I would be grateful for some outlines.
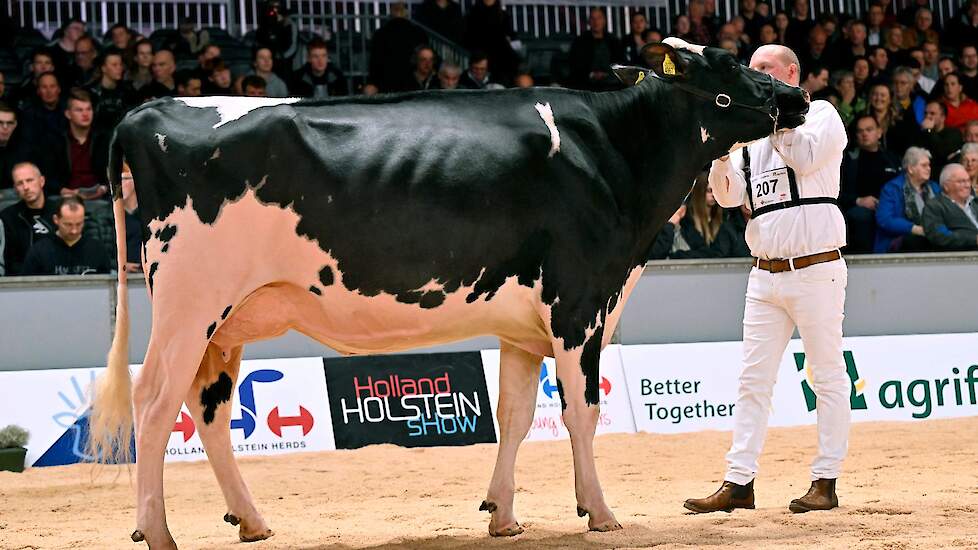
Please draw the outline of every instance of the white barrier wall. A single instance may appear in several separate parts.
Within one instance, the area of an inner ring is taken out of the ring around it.
[[[599,434],[632,432],[681,433],[703,430],[731,430],[737,394],[741,352],[741,342],[651,345],[611,345],[601,353]],[[843,351],[852,386],[852,421],[909,421],[978,415],[978,333],[846,338]],[[237,455],[267,455],[337,448],[322,357],[243,361],[237,385],[232,393],[232,444]],[[19,424],[32,432],[26,463],[36,466],[66,464],[86,460],[88,387],[101,369],[60,369],[56,370],[0,372],[0,425]],[[404,380],[419,368],[451,371],[450,383],[457,389],[470,384],[469,409],[486,399],[495,414],[499,391],[499,350],[484,350],[473,358],[471,353],[379,357],[370,360],[369,368],[383,369],[387,380]],[[816,423],[815,403],[801,341],[791,341],[783,358],[773,396],[770,426],[788,426]],[[533,423],[528,440],[565,439],[554,360],[548,358],[541,365]],[[422,415],[415,424],[459,425],[470,412],[446,389],[412,390],[402,383],[398,399],[434,403],[430,411],[411,406]],[[166,452],[169,461],[204,459],[204,452],[194,423],[185,407],[175,421]],[[412,445],[461,444],[498,440],[498,428],[488,429],[487,435],[475,437],[464,430],[438,433],[439,438],[385,441]],[[363,434],[344,425],[347,440],[381,441],[393,426],[387,421],[355,427]],[[397,421],[413,423],[400,412]]]

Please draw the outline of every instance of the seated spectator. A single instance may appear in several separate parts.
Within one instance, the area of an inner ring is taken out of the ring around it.
[[[503,85],[508,85],[517,69],[519,59],[510,42],[516,37],[511,25],[512,18],[499,0],[475,0],[466,14],[463,44],[470,52],[477,51],[485,52],[494,73],[493,81]]]
[[[176,96],[181,97],[198,97],[202,95],[202,82],[200,76],[190,70],[185,69],[177,72],[175,76],[175,82],[177,87],[176,92]]]
[[[286,83],[274,72],[274,60],[273,55],[270,49],[266,47],[257,47],[254,52],[252,64],[253,70],[248,74],[261,77],[266,82],[266,93],[268,97],[288,97],[289,93]]]
[[[32,53],[31,72],[28,78],[25,78],[18,87],[12,94],[15,102],[10,105],[22,110],[37,97],[37,80],[41,75],[54,72],[55,68],[52,55],[47,48],[39,48]]]
[[[953,20],[946,23],[945,30],[945,37],[946,45],[957,49],[966,44],[978,44],[978,1],[974,0],[967,0],[961,6]]]
[[[461,75],[461,68],[457,65],[447,61],[442,63],[437,74],[438,78],[438,89],[449,90],[453,90],[458,88]]]
[[[831,54],[827,49],[828,37],[827,33],[819,26],[814,26],[809,33],[806,44],[806,48],[799,57],[801,61],[801,65],[803,72],[807,72],[815,70],[816,66],[826,68],[827,73],[827,67],[834,64]]]
[[[873,250],[876,230],[875,213],[883,184],[897,175],[900,164],[898,158],[882,146],[882,130],[873,115],[863,114],[856,118],[856,133],[858,145],[844,155],[842,167],[842,177],[839,201],[839,205],[846,218],[848,234],[847,253],[868,253]]]
[[[962,146],[960,154],[960,159],[959,163],[963,165],[968,174],[971,181],[972,189],[978,191],[978,144],[974,143],[967,143]]]
[[[459,4],[452,0],[426,0],[417,8],[416,17],[417,22],[434,31],[454,43],[461,45],[463,40],[464,21]]]
[[[35,243],[52,235],[55,231],[53,216],[57,206],[45,198],[45,179],[36,165],[29,163],[22,163],[15,166],[12,171],[12,177],[14,181],[14,188],[21,200],[0,212],[0,218],[4,227],[6,242],[4,257],[7,275],[22,275],[22,266],[29,250]]]
[[[396,89],[403,79],[406,68],[410,66],[410,55],[417,46],[428,43],[428,37],[424,30],[407,19],[408,9],[404,2],[395,2],[390,5],[390,19],[375,32],[371,42],[368,81],[378,86],[379,90],[385,93]],[[293,88],[292,93],[298,93]]]
[[[26,142],[21,138],[22,132],[18,131],[18,123],[16,111],[5,103],[0,100],[0,189],[7,189],[13,187],[12,170],[14,166],[31,158],[30,151]]]
[[[492,83],[490,69],[489,60],[487,56],[484,52],[474,52],[470,55],[468,71],[460,77],[458,84],[458,88],[463,89],[486,89]]]
[[[140,90],[145,86],[151,83],[153,79],[152,66],[154,55],[152,43],[146,39],[141,39],[135,43],[134,52],[131,63],[129,67],[128,80],[131,81],[134,89]]]
[[[530,88],[534,86],[534,80],[531,74],[524,72],[520,72],[522,73],[518,73],[514,80],[514,87],[519,88]]]
[[[705,258],[716,256],[717,252],[711,246],[716,239],[723,221],[723,210],[715,201],[705,173],[697,178],[688,200],[678,211],[678,225],[673,218],[661,229],[652,250],[658,257],[665,249],[669,258],[676,259]]]
[[[957,76],[960,83],[963,88],[963,92],[967,97],[972,98],[978,97],[978,51],[974,45],[967,45],[962,48],[961,53],[959,58],[960,62],[958,66]]]
[[[267,0],[259,4],[258,28],[256,29],[255,40],[256,47],[264,47],[269,49],[273,55],[275,69],[278,75],[284,80],[291,78],[291,72],[299,44],[299,31],[297,27],[287,15],[287,10],[279,0]],[[374,43],[379,35],[375,33],[373,39]]]
[[[824,66],[814,63],[810,63],[803,72],[800,87],[807,91],[813,99],[820,96],[815,95],[821,92],[828,86],[829,74],[828,70]]]
[[[122,201],[125,214],[126,238],[126,262],[123,268],[126,272],[134,273],[142,271],[141,260],[142,238],[142,229],[139,217],[137,200],[134,188],[134,181],[128,164],[124,162],[121,174]]]
[[[941,76],[939,72],[938,65],[940,58],[940,50],[938,45],[938,41],[927,41],[921,47],[923,54],[924,62],[921,68],[922,75],[936,82]]]
[[[290,88],[295,95],[303,97],[322,98],[348,95],[348,90],[346,78],[342,72],[333,65],[329,64],[327,43],[317,39],[310,42],[307,46],[307,63],[294,74]]]
[[[903,46],[908,49],[920,46],[928,41],[932,41],[936,43],[939,39],[939,35],[933,28],[933,15],[930,9],[926,6],[922,6],[917,8],[912,25],[907,25],[907,29],[903,34]]]
[[[952,58],[944,56],[945,57],[941,57],[938,63],[938,81],[947,75],[952,73],[956,73],[957,69],[957,65]]]
[[[607,23],[603,8],[591,8],[589,20],[589,30],[578,37],[572,43],[569,54],[570,76],[570,86],[580,89],[598,91],[620,88],[620,83],[611,71],[611,65],[625,62],[624,50],[617,37],[607,33]],[[697,44],[707,44],[703,41]]]
[[[725,258],[738,257],[750,257],[751,253],[745,237],[746,227],[751,217],[751,211],[746,201],[738,209],[727,209],[725,219],[711,247],[715,257]]]
[[[870,78],[870,63],[868,59],[864,57],[862,57],[855,60],[853,66],[853,77],[857,95],[864,97],[868,94],[868,88],[871,83]]]
[[[866,11],[867,31],[867,44],[871,46],[882,46],[885,41],[885,34],[884,24],[885,14],[881,5],[877,2],[871,2]]]
[[[972,120],[967,123],[965,127],[964,136],[964,141],[967,143],[978,143],[978,120]]]
[[[7,90],[4,73],[0,70],[0,101],[4,101],[4,102],[9,104],[9,99],[7,96]]]
[[[83,202],[78,197],[68,196],[62,198],[54,215],[54,223],[57,229],[52,237],[38,241],[32,245],[24,261],[22,275],[81,275],[99,273],[109,273],[110,263],[104,247],[99,241],[84,234],[85,210]]]
[[[243,95],[247,97],[267,97],[267,90],[265,81],[261,77],[254,75],[248,75],[242,80],[241,84]]]
[[[940,193],[939,185],[930,179],[930,154],[927,150],[917,147],[909,147],[903,158],[904,172],[884,185],[876,212],[877,230],[874,248],[874,253],[926,251],[930,249],[929,244],[924,235],[922,215],[925,204]]]
[[[112,47],[121,52],[127,51],[131,46],[133,39],[132,31],[123,23],[115,23],[109,29],[108,34]]]
[[[689,0],[687,7],[687,12],[690,27],[688,35],[690,37],[688,41],[697,44],[706,45],[711,44],[712,39],[715,34],[716,29],[712,24],[713,22],[711,17],[706,16],[705,0]]]
[[[840,42],[834,57],[837,67],[847,69],[854,68],[856,59],[865,58],[869,53],[867,39],[867,27],[862,21],[853,20],[849,28],[848,39]]]
[[[216,58],[209,62],[211,70],[204,85],[203,91],[205,95],[222,96],[226,96],[235,95],[232,89],[232,79],[230,69],[221,58]]]
[[[178,39],[177,43],[173,45],[174,53],[179,53],[182,59],[185,56],[195,56],[210,44],[210,39],[208,31],[204,30],[197,30],[195,21],[189,17],[185,17],[180,20],[178,27]]]
[[[746,34],[750,37],[751,43],[757,44],[760,37],[761,27],[767,22],[766,18],[761,16],[757,11],[757,0],[740,0],[740,8],[739,13],[744,21],[744,29]]]
[[[914,84],[914,93],[925,96],[929,96],[936,85],[936,81],[924,76],[921,70],[923,63],[923,52],[918,48],[910,52],[910,59],[907,60],[907,68],[910,69]]]
[[[849,127],[857,113],[863,112],[866,108],[866,104],[865,100],[862,96],[857,94],[854,77],[851,71],[841,70],[833,74],[833,86],[838,93],[839,100],[836,104],[837,109],[844,124]]]
[[[927,100],[916,88],[916,81],[912,69],[901,66],[893,70],[893,82],[894,104],[900,116],[906,120],[912,120],[918,128],[920,123],[924,119]]]
[[[379,88],[375,85],[369,82],[362,85],[360,89],[360,93],[365,96],[372,96],[376,95],[380,93]]]
[[[889,82],[890,76],[890,55],[884,46],[875,46],[870,48],[870,53],[867,59],[870,64],[870,81],[872,84]]]
[[[139,91],[143,102],[151,99],[174,96],[176,92],[176,84],[174,79],[174,75],[176,70],[176,65],[173,52],[169,50],[160,50],[154,54],[153,58],[152,67],[153,81],[143,87]]]
[[[948,165],[941,171],[940,180],[943,192],[926,204],[923,214],[923,222],[926,238],[937,248],[943,250],[978,250],[978,203],[972,193],[969,176],[962,165],[953,163]]]
[[[94,113],[90,94],[79,88],[75,88],[70,92],[65,113],[69,123],[68,131],[52,146],[53,166],[48,176],[61,188],[60,195],[67,196],[81,195],[85,199],[95,199],[104,196],[108,190],[106,183],[110,135],[95,131],[93,127]]]
[[[96,74],[96,59],[98,55],[98,51],[94,39],[88,35],[83,35],[76,41],[74,55],[74,64],[66,73],[68,76],[68,88],[79,86],[84,87],[90,85],[95,80]]]
[[[945,123],[947,110],[945,103],[933,100],[927,103],[925,110],[925,119],[921,124],[922,132],[919,144],[929,150],[932,155],[932,173],[938,173],[949,162],[951,157],[961,148],[962,142],[961,134],[958,130],[947,127]]]
[[[51,45],[50,50],[55,66],[55,72],[58,74],[59,82],[71,82],[71,75],[70,71],[74,61],[74,53],[77,40],[86,33],[85,23],[76,17],[70,17],[63,24],[60,30],[61,35],[59,39]]]
[[[201,49],[197,56],[197,66],[194,70],[203,82],[207,82],[209,76],[213,73],[214,67],[214,63],[221,58],[221,50],[219,46],[215,44],[210,44]]]
[[[622,39],[624,51],[625,62],[633,65],[644,66],[644,62],[641,58],[640,53],[642,49],[647,43],[647,39],[648,23],[645,15],[642,12],[636,11],[631,14],[630,21],[630,32]]]
[[[25,132],[25,140],[34,147],[55,142],[67,129],[68,124],[64,114],[66,105],[61,96],[61,88],[56,73],[50,72],[40,76],[37,81],[36,98],[21,109],[21,124]]]
[[[886,30],[886,37],[884,45],[888,55],[891,69],[896,66],[905,64],[907,57],[908,57],[903,45],[903,29],[899,26],[893,26]]]
[[[768,22],[761,25],[758,36],[758,46],[773,44],[779,44],[778,34],[773,24]]]
[[[401,80],[392,91],[415,91],[432,89],[437,87],[436,83],[437,81],[435,73],[435,51],[429,46],[425,44],[416,47],[411,58],[411,70],[405,74]]]
[[[123,80],[125,68],[121,52],[114,50],[108,50],[100,60],[96,81],[88,90],[95,105],[95,127],[97,131],[108,132],[112,131],[128,110],[137,104],[136,93],[130,82]]]
[[[905,117],[893,101],[890,87],[882,83],[878,83],[871,86],[869,96],[869,107],[867,112],[875,117],[883,134],[883,148],[900,158],[910,145],[919,141],[919,129],[911,112]]]

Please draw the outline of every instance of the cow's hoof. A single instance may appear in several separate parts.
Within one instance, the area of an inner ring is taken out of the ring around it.
[[[145,538],[144,534],[139,530],[135,530],[132,534],[131,537],[132,541],[138,543],[138,542],[142,542],[146,539]]]
[[[600,532],[607,532],[621,530],[622,528],[621,524],[615,520],[610,520],[593,526],[589,526],[589,531]]]
[[[250,534],[246,534],[243,532],[239,532],[239,537],[240,541],[246,543],[255,542],[267,539],[273,536],[274,532],[270,529],[265,529],[264,531],[254,535]]]
[[[510,537],[518,535],[524,532],[524,529],[518,522],[499,529],[493,529],[490,524],[489,534],[494,537]]]
[[[479,511],[486,511],[492,513],[496,511],[497,505],[493,502],[487,500],[483,500],[480,506]]]
[[[224,517],[224,521],[234,526],[238,526],[241,520],[236,516],[230,513],[226,513]]]

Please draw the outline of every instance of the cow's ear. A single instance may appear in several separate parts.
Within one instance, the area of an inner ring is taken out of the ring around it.
[[[645,79],[650,71],[649,69],[633,66],[612,65],[612,69],[617,78],[627,87],[635,85]]]
[[[649,67],[659,76],[667,79],[684,77],[687,64],[678,53],[671,45],[663,43],[651,43],[642,48],[641,56],[645,63]]]

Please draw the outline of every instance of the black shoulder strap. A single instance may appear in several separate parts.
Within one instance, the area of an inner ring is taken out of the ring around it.
[[[743,170],[747,191],[747,195],[749,206],[752,211],[754,210],[754,206],[752,198],[751,173],[750,166],[750,158],[748,148],[746,145],[742,148],[743,166]]]

